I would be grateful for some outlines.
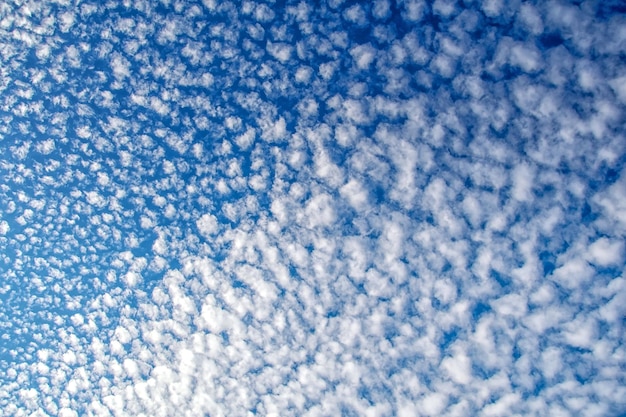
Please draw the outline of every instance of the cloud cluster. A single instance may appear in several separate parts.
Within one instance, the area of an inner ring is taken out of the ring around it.
[[[237,2],[205,0],[68,5],[61,2],[10,2],[0,6],[0,266],[0,407],[7,416],[242,416],[252,415],[301,416],[621,415],[626,410],[625,339],[626,140],[624,136],[626,17],[617,3],[422,1]]]

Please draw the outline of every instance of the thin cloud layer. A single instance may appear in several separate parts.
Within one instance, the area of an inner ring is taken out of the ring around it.
[[[625,282],[626,186],[624,115],[626,100],[626,16],[618,3],[408,1],[235,2],[206,0],[116,3],[12,2],[0,6],[0,383],[0,408],[6,416],[291,416],[621,415],[626,411]]]

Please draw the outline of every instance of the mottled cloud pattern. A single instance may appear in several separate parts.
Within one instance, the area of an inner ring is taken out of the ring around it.
[[[11,0],[0,4],[0,408],[2,416],[619,416],[626,412],[625,281],[626,193],[626,10],[621,2],[399,0],[349,1],[178,1],[83,2]]]

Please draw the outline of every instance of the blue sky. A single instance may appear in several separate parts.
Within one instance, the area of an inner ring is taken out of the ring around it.
[[[75,2],[61,1],[4,1],[0,7],[0,408],[5,416],[572,416],[619,416],[626,412],[625,312],[626,158],[626,9],[617,1],[386,1],[183,1]]]

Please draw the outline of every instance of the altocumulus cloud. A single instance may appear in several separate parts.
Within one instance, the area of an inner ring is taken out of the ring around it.
[[[180,1],[84,2],[10,1],[0,4],[0,407],[3,416],[510,416],[620,416],[626,411],[625,282],[626,184],[624,113],[626,102],[626,10],[619,1],[419,1]]]

